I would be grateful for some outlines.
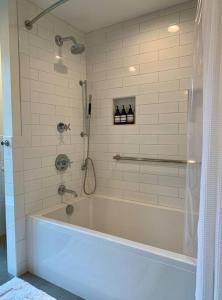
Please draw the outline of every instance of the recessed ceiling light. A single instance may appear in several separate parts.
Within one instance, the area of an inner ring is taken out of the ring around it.
[[[136,67],[134,66],[130,66],[129,69],[130,72],[135,72],[136,71]]]
[[[168,27],[168,32],[173,33],[175,33],[179,31],[180,29],[181,28],[177,25],[172,25]]]

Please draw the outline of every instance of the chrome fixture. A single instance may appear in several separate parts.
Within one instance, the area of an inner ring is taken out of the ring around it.
[[[82,88],[82,100],[83,120],[83,130],[80,134],[81,137],[84,138],[86,150],[86,155],[83,161],[82,167],[80,168],[84,171],[83,190],[86,195],[90,195],[94,193],[96,190],[96,176],[95,169],[93,161],[90,157],[89,155],[90,142],[90,129],[91,113],[91,109],[92,95],[88,95],[90,96],[88,97],[87,85],[87,81],[86,80],[82,81],[82,79],[79,83]],[[89,168],[89,162],[91,165],[93,176],[93,180],[94,180],[92,188],[89,190],[87,190],[87,183]]]
[[[78,43],[74,37],[73,36],[63,37],[59,36],[61,35],[56,35],[55,37],[55,41],[57,45],[57,46],[61,47],[65,41],[72,41],[73,43],[73,44],[70,49],[71,53],[74,54],[80,54],[85,51],[85,47],[84,44],[82,44]]]
[[[1,141],[1,145],[4,146],[8,146],[6,147],[10,146],[10,142],[7,140],[3,141]]]
[[[68,189],[67,189],[65,185],[60,185],[58,189],[58,193],[61,197],[62,196],[66,193],[68,193],[74,195],[74,197],[78,197],[78,195],[75,191]]]
[[[40,18],[49,13],[56,8],[61,5],[69,1],[70,0],[62,0],[58,1],[52,5],[50,6],[39,14],[34,18],[31,20],[26,20],[24,24],[25,24],[25,27],[29,30],[31,30],[33,26],[33,24],[39,20]]]
[[[80,134],[81,137],[84,137],[88,135],[86,133],[82,131]]]
[[[83,86],[86,82],[86,80],[82,81],[84,80],[80,80],[79,82],[80,86]]]
[[[67,170],[69,166],[70,168],[72,163],[73,163],[66,154],[59,154],[56,158],[55,162],[55,166],[57,170],[63,172]]]
[[[88,98],[87,82],[86,80],[82,81],[83,80],[79,81],[79,83],[82,88],[82,96],[83,100],[82,104],[83,114],[83,130],[80,134],[81,137],[86,137],[90,136],[90,126],[91,110],[92,94],[91,96],[90,94]]]
[[[66,206],[66,214],[68,215],[72,215],[74,211],[74,206],[70,204]]]
[[[59,133],[64,133],[64,132],[69,130],[70,131],[71,130],[70,126],[70,122],[69,124],[67,124],[60,122],[59,124],[58,122],[57,129]]]
[[[160,163],[177,164],[181,164],[183,165],[189,163],[197,163],[194,161],[190,161],[180,160],[162,159],[149,158],[133,157],[127,157],[118,155],[114,155],[116,156],[113,156],[113,160],[114,159],[118,161],[122,161],[120,160],[127,161],[136,161],[143,162]]]

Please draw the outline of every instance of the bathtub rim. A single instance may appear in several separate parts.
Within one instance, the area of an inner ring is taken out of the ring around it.
[[[182,213],[184,213],[183,209],[179,208],[175,208],[167,206],[160,206],[153,203],[145,203],[140,201],[124,199],[115,197],[110,197],[103,195],[86,195],[82,196],[82,195],[72,200],[67,200],[58,204],[55,204],[54,206],[47,208],[41,209],[40,211],[33,213],[28,214],[32,216],[39,215],[44,215],[56,210],[64,207],[67,205],[77,203],[82,200],[87,199],[92,199],[92,200],[96,198],[112,200],[113,201],[128,203],[130,204],[142,206],[156,208],[166,210],[174,211]],[[196,215],[197,215],[197,213],[193,213]]]
[[[186,255],[170,251],[131,240],[102,232],[87,228],[82,226],[76,225],[44,216],[47,214],[56,210],[62,209],[68,204],[72,203],[76,203],[80,201],[85,199],[102,198],[106,198],[111,200],[122,201],[127,202],[132,204],[133,201],[101,196],[97,196],[91,197],[80,197],[73,201],[67,201],[67,203],[61,203],[49,208],[44,209],[36,213],[28,215],[28,220],[38,221],[59,226],[65,229],[69,229],[74,230],[85,235],[89,235],[90,237],[94,237],[98,239],[104,239],[110,242],[112,242],[125,247],[129,247],[131,250],[141,253],[139,254],[146,253],[152,259],[160,261],[165,264],[169,264],[169,260],[175,267],[182,269],[192,272],[196,272],[196,258],[191,257]],[[135,205],[138,204],[160,208],[155,205],[148,205],[140,202],[136,202]],[[172,210],[183,212],[182,210],[175,209],[173,208]],[[167,209],[171,210],[171,208],[165,208]]]

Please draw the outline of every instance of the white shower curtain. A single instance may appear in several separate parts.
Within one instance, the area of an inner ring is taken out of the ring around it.
[[[222,300],[222,0],[203,0],[203,74],[203,147],[202,164],[201,179],[200,212],[198,228],[198,248],[197,271],[196,294],[196,300]]]
[[[195,22],[194,39],[193,67],[192,70],[192,88],[189,92],[188,111],[187,134],[187,160],[188,162],[186,170],[186,188],[185,209],[184,254],[195,258],[197,254],[197,224],[199,208],[200,194],[200,187],[201,167],[202,153],[203,111],[203,54],[202,31],[202,1],[198,0]]]

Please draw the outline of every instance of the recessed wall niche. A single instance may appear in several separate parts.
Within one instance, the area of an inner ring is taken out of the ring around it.
[[[135,112],[136,104],[136,97],[134,96],[129,96],[131,97],[114,98],[113,101],[113,124],[116,125],[131,125],[135,124],[136,119],[135,121],[136,111]]]

